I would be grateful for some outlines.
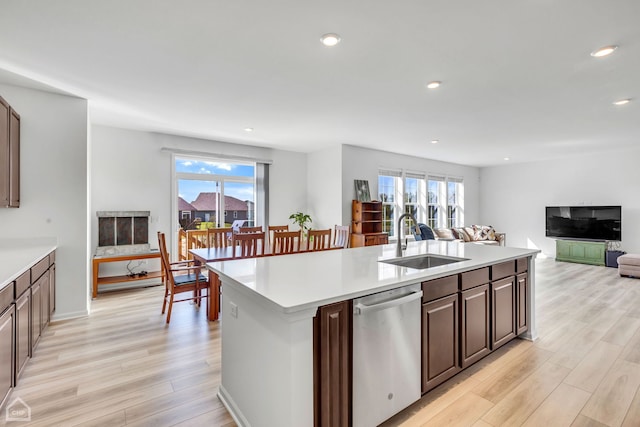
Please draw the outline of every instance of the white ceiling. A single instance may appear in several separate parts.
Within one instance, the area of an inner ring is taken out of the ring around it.
[[[476,166],[505,164],[504,156],[516,162],[565,157],[581,153],[632,149],[640,145],[640,98],[623,107],[611,105],[614,100],[640,97],[640,1],[636,0],[385,0],[308,1],[304,0],[134,0],[89,1],[85,0],[3,0],[0,15],[0,68],[90,100],[92,121],[101,124],[306,152],[337,144],[349,144]],[[590,52],[609,43],[621,46],[612,56],[598,59],[590,56]],[[343,42],[332,48],[323,47],[318,38],[329,31],[340,34]],[[443,81],[440,89],[428,90],[424,85],[431,80]]]

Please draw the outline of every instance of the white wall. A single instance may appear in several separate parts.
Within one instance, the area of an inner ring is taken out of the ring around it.
[[[20,207],[16,209],[0,209],[0,237],[5,238],[28,238],[55,237],[58,243],[56,254],[56,310],[53,320],[88,315],[89,290],[88,285],[90,255],[87,247],[88,177],[87,167],[88,147],[88,109],[86,100],[35,90],[0,84],[0,93],[21,116],[21,198]]]
[[[372,199],[377,199],[378,189],[378,172],[380,168],[393,169],[401,169],[428,174],[460,177],[464,179],[465,196],[464,205],[465,214],[464,221],[466,225],[476,224],[480,223],[480,215],[478,194],[479,190],[479,168],[415,157],[344,145],[342,159],[343,164],[342,181],[342,224],[351,224],[351,201],[355,198],[354,189],[354,179],[368,180]]]
[[[507,245],[541,249],[546,256],[555,257],[555,240],[545,237],[545,206],[570,205],[622,205],[622,251],[640,253],[640,167],[638,167],[640,149],[632,151],[581,156],[577,155],[570,159],[549,161],[485,168],[481,169],[481,203],[482,221],[492,224],[496,229],[507,233]]]
[[[137,131],[94,125],[92,129],[92,177],[91,248],[95,249],[98,239],[96,210],[148,210],[152,213],[149,229],[151,247],[157,247],[156,235],[157,231],[169,232],[176,229],[172,224],[172,197],[171,153],[160,150],[164,147],[230,156],[249,157],[274,161],[270,168],[270,186],[269,219],[270,224],[290,223],[289,215],[299,209],[306,210],[306,155],[298,153],[163,134]],[[100,275],[121,274],[124,267],[117,265],[102,265]],[[149,263],[149,272],[156,264]]]
[[[313,219],[312,228],[323,229],[329,228],[333,229],[334,225],[347,225],[351,222],[343,223],[342,212],[342,148],[340,144],[326,149],[307,154],[307,200],[308,212]]]

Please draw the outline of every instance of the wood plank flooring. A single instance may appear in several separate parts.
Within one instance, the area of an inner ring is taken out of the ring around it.
[[[574,426],[640,426],[640,279],[618,278],[617,269],[559,262],[540,258],[536,261],[538,338],[535,343],[516,339],[424,396],[421,400],[386,422],[383,426]],[[167,327],[160,312],[162,287],[101,294],[93,303],[91,317],[52,324],[47,330],[10,399],[19,397],[32,408],[31,422],[6,422],[4,413],[0,414],[0,426],[235,426],[234,422],[216,396],[220,378],[220,330],[218,322],[207,322],[205,309],[196,310],[189,302],[175,304],[171,325]]]
[[[409,427],[426,426],[525,426],[530,427],[583,426],[640,427],[640,279],[619,278],[617,269],[559,262],[549,259],[537,259],[536,264],[536,309],[539,338],[535,343],[521,340],[515,340],[429,393],[416,403],[385,423],[384,427],[397,426]]]

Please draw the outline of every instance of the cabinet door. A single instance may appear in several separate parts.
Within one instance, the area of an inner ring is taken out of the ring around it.
[[[10,116],[10,107],[3,98],[0,97],[0,207],[5,207],[9,206],[10,180],[10,142],[9,138]]]
[[[489,284],[485,284],[468,290],[461,293],[461,367],[465,368],[490,353],[490,311]]]
[[[351,354],[352,308],[351,301],[342,302],[320,307],[314,321],[314,409],[315,427],[323,426],[332,427],[349,426],[351,421]]]
[[[40,303],[41,311],[40,317],[41,323],[41,333],[45,329],[49,322],[49,301],[50,297],[49,274],[48,270],[39,280],[40,284],[41,294],[41,305]]]
[[[377,244],[381,245],[388,244],[388,235],[386,234],[379,234],[377,240]]]
[[[11,389],[14,385],[14,341],[13,337],[14,331],[14,307],[13,304],[0,315],[0,407],[2,407]]]
[[[518,335],[528,330],[527,316],[528,314],[528,274],[524,273],[517,276],[517,331],[516,331]]]
[[[49,286],[50,290],[49,295],[49,320],[51,320],[52,315],[55,310],[55,296],[56,292],[55,285],[55,264],[52,264],[49,270]]]
[[[10,183],[9,196],[10,194],[9,206],[14,207],[19,207],[20,195],[20,116],[15,111],[11,110],[10,121],[9,141],[10,149],[10,165],[9,169],[10,173]]]
[[[505,344],[516,336],[516,296],[515,275],[495,282],[491,283],[492,328],[492,350],[493,350]]]
[[[29,323],[31,316],[31,296],[30,292],[25,292],[16,302],[16,382],[28,360],[31,355],[31,351],[29,327]]]
[[[31,339],[32,355],[40,338],[41,330],[41,283],[38,279],[31,287]]]
[[[459,330],[458,293],[424,304],[422,308],[422,392],[424,393],[451,377],[460,371],[459,356]]]

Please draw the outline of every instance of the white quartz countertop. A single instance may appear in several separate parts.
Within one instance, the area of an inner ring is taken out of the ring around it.
[[[219,274],[224,286],[233,286],[236,290],[255,297],[261,302],[285,314],[316,308],[323,305],[354,298],[479,268],[497,263],[536,255],[540,250],[504,247],[446,241],[429,240],[409,243],[403,257],[432,254],[463,258],[467,260],[446,265],[420,270],[383,263],[378,260],[395,258],[396,245],[392,244],[349,249],[214,262],[208,263],[206,267]]]
[[[2,261],[0,264],[0,289],[2,289],[32,267],[39,261],[51,252],[56,249],[57,243],[56,238],[42,238],[40,239],[0,239],[0,258]]]

